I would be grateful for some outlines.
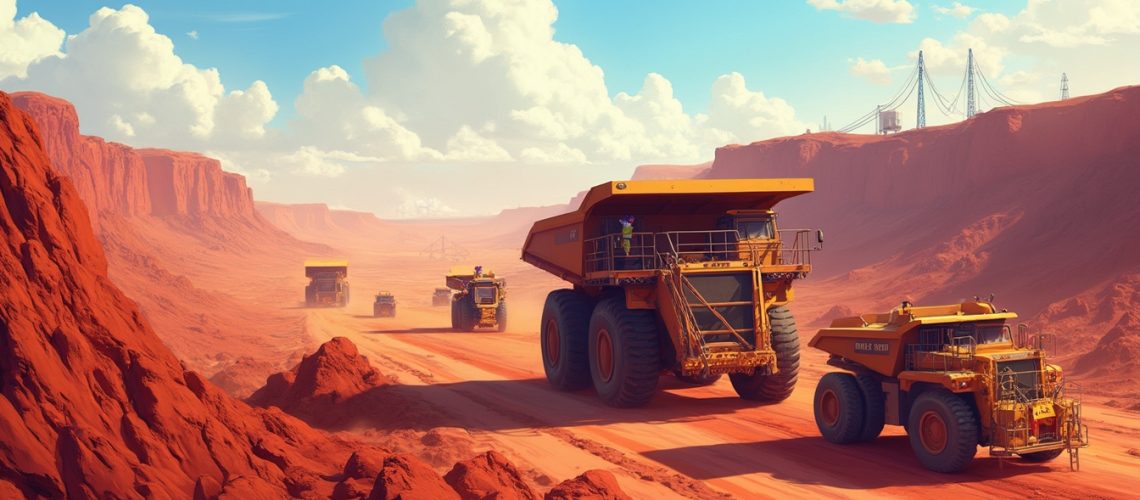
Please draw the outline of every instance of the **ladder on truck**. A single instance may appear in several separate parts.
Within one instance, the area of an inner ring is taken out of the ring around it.
[[[744,351],[753,351],[757,347],[745,338],[715,307],[726,304],[710,303],[684,274],[680,266],[676,261],[671,261],[663,274],[663,279],[673,301],[678,306],[674,308],[677,315],[677,321],[680,326],[687,357],[701,359],[707,372],[709,366],[708,361],[712,352],[712,348],[721,343],[709,343],[705,337],[716,335],[730,334]],[[723,328],[712,330],[703,330],[699,327],[694,310],[707,310]],[[762,328],[766,328],[766,314],[762,316]]]

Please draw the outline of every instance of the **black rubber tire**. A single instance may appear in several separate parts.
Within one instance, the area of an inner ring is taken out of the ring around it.
[[[584,294],[573,290],[564,289],[552,291],[548,294],[543,310],[540,326],[540,341],[544,370],[549,383],[555,388],[562,391],[580,390],[590,386],[592,382],[587,351],[589,319],[593,309],[593,301]],[[557,346],[553,346],[557,351],[552,351],[547,334],[547,327],[552,324],[557,328]],[[557,352],[557,358],[552,360],[552,352]]]
[[[1042,463],[1051,461],[1061,455],[1066,450],[1062,448],[1057,448],[1059,449],[1038,452],[1019,454],[1020,458],[1028,462],[1035,463]]]
[[[480,312],[475,304],[473,294],[466,294],[459,302],[460,313],[459,314],[459,325],[461,330],[467,332],[473,332],[479,321]]]
[[[451,328],[454,330],[459,330],[459,305],[457,301],[453,300],[450,302]]]
[[[922,465],[930,470],[945,473],[956,473],[965,470],[970,464],[977,451],[978,445],[978,425],[973,409],[960,397],[944,389],[939,388],[923,392],[916,398],[910,410],[907,429],[911,446]],[[921,436],[922,430],[920,422],[924,414],[932,412],[941,418],[945,426],[946,442],[944,448],[936,454],[929,451],[923,446]]]
[[[508,319],[507,306],[504,300],[500,302],[496,309],[497,332],[506,332],[508,325]]]
[[[604,299],[595,307],[589,323],[589,355],[591,376],[599,397],[609,406],[623,408],[643,406],[650,401],[656,392],[659,378],[660,362],[657,321],[653,312],[648,310],[631,310],[626,308],[624,295]],[[612,372],[609,380],[605,380],[598,363],[598,346],[599,332],[603,329],[609,332],[612,348]]]
[[[822,436],[829,442],[837,444],[846,444],[859,441],[863,433],[865,409],[860,388],[854,376],[848,373],[832,372],[824,375],[818,383],[813,400],[813,407],[816,424]],[[834,399],[836,413],[834,422],[825,416],[823,406],[825,397]]]
[[[709,386],[714,384],[722,378],[722,374],[717,374],[689,376],[682,375],[678,373],[675,373],[676,378],[680,381],[689,385],[696,386]]]
[[[859,441],[872,441],[880,435],[885,425],[885,397],[880,381],[870,374],[862,373],[856,375],[856,380],[860,388],[864,403],[864,422]]]
[[[777,362],[778,373],[772,374],[757,372],[751,375],[745,374],[731,374],[730,377],[733,387],[741,398],[764,403],[778,403],[788,398],[794,390],[797,381],[800,361],[800,343],[795,318],[786,306],[777,306],[768,310],[771,327],[771,339]]]

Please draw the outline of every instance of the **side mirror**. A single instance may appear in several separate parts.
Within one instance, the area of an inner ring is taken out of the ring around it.
[[[816,235],[817,241],[821,248],[822,248],[822,246],[824,241],[824,237],[822,229],[820,229],[816,231]]]

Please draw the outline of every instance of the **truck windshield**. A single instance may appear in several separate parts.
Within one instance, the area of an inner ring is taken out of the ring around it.
[[[983,323],[979,324],[971,323],[963,323],[958,325],[954,334],[955,337],[970,336],[974,337],[975,342],[979,345],[1012,342],[1008,332],[1001,323]]]
[[[737,230],[742,239],[748,240],[761,239],[771,239],[773,235],[772,221],[769,219],[761,219],[759,220],[744,220],[738,221]]]

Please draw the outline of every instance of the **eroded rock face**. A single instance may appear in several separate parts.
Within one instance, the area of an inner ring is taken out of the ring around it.
[[[430,466],[413,457],[406,455],[393,455],[385,458],[380,472],[376,478],[374,486],[369,496],[369,500],[405,500],[422,499],[427,500],[436,499],[443,500],[452,499],[459,500],[459,496]]]
[[[449,473],[444,476],[445,481],[456,491],[463,500],[536,500],[540,497],[528,486],[519,470],[505,457],[496,451],[489,451],[471,459],[456,464]]]
[[[73,106],[64,100],[33,92],[13,93],[15,105],[31,114],[37,122],[47,150],[57,171],[72,180],[84,202],[96,213],[104,212],[127,216],[145,215],[168,216],[215,216],[261,223],[254,207],[252,194],[243,176],[222,171],[219,161],[198,154],[157,149],[137,149],[79,133],[79,121]]]
[[[280,412],[256,410],[235,401],[194,372],[187,372],[156,336],[139,311],[106,277],[107,261],[93,233],[86,209],[71,182],[54,171],[32,119],[14,106],[7,94],[0,93],[0,285],[0,392],[0,478],[27,496],[99,496],[127,492],[181,498],[193,495],[196,489],[206,496],[217,490],[277,497],[315,487],[331,491],[332,483],[316,485],[306,479],[327,473],[329,457],[348,454],[344,445]]]
[[[219,161],[196,153],[181,152],[159,149],[140,149],[136,151],[147,167],[147,186],[151,201],[153,215],[163,216],[174,215],[208,215],[239,219],[256,219],[252,194],[243,176],[222,171]]]
[[[345,409],[337,407],[352,398],[366,393],[386,384],[388,380],[368,362],[367,358],[359,354],[355,344],[343,337],[336,337],[322,345],[317,351],[304,357],[293,370],[272,375],[266,380],[266,385],[252,394],[247,400],[250,404],[263,407],[274,406],[314,423],[329,424],[338,419]]]
[[[575,478],[562,482],[545,495],[546,500],[594,499],[601,500],[630,500],[631,498],[622,491],[612,473],[601,470],[590,470]]]

